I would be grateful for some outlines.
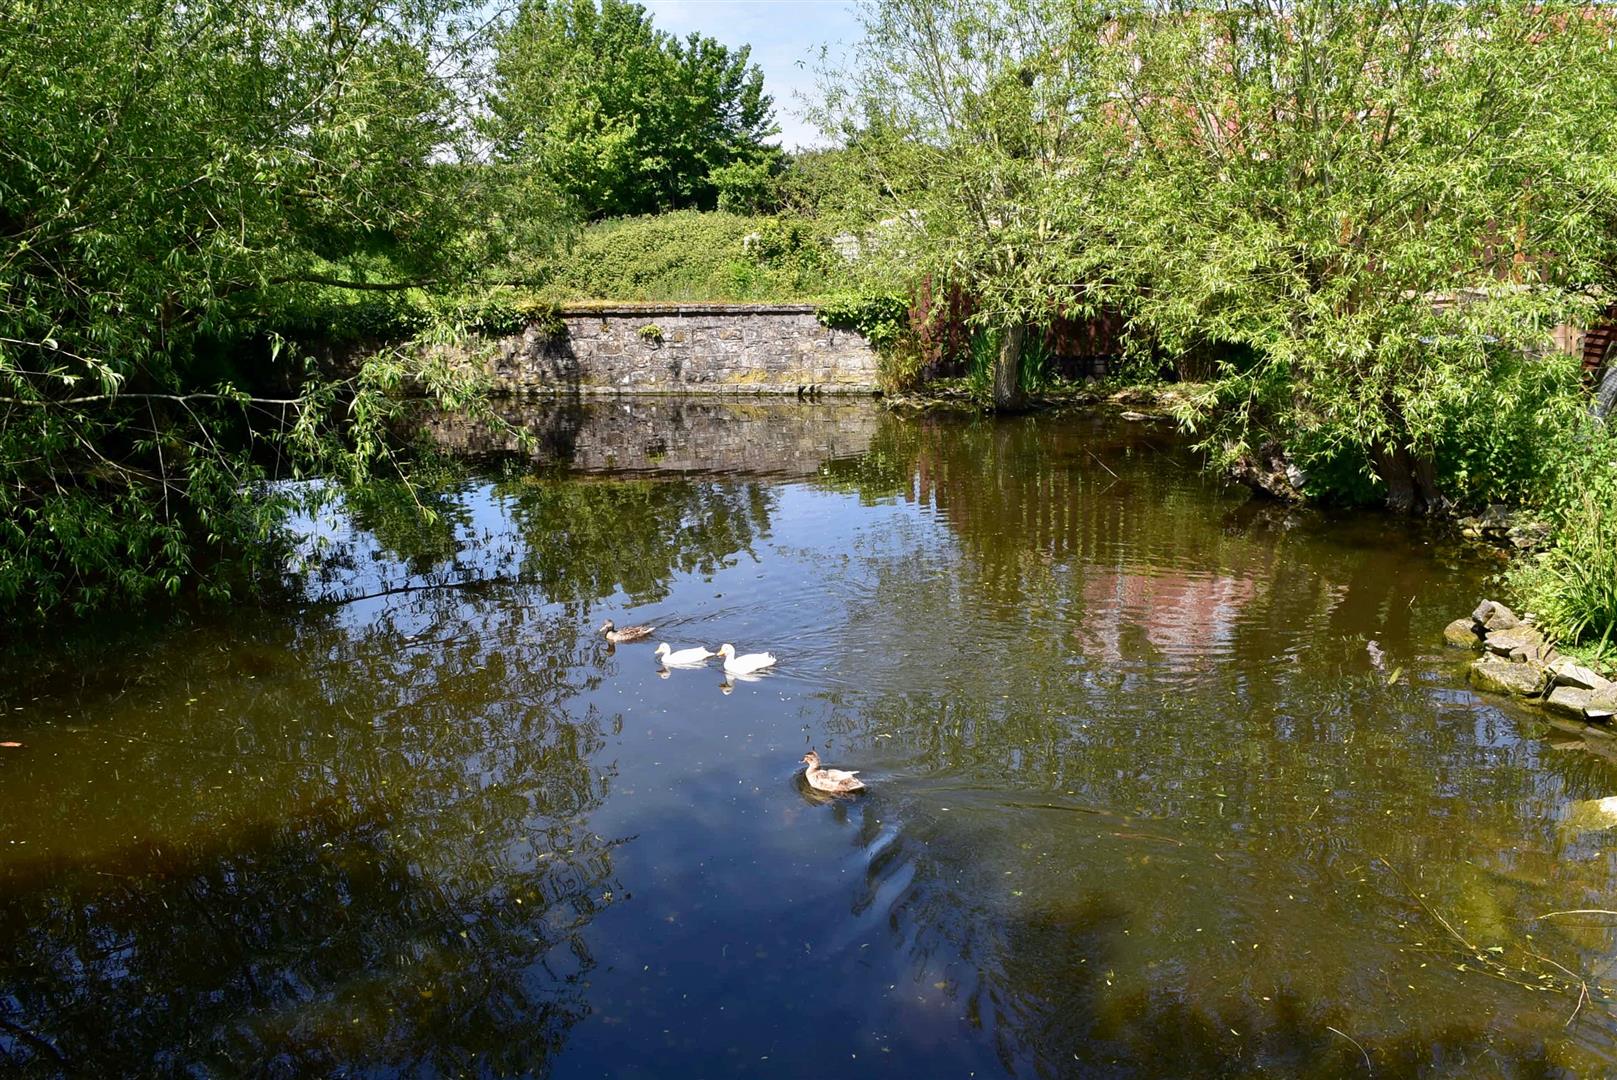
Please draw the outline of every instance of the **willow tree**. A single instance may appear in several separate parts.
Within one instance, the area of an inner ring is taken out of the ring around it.
[[[452,167],[461,122],[455,82],[468,55],[456,0],[243,0],[198,4],[186,0],[12,0],[0,7],[0,483],[0,608],[15,615],[138,601],[159,590],[176,592],[200,579],[222,588],[225,566],[266,568],[277,503],[261,483],[268,467],[363,466],[387,452],[376,426],[382,390],[401,373],[370,364],[346,387],[318,379],[291,350],[264,345],[275,318],[319,289],[374,292],[444,279],[465,268],[467,172]],[[262,348],[207,347],[255,339]]]
[[[1095,309],[1090,248],[1070,238],[1084,233],[1088,215],[1096,211],[1089,178],[1099,162],[1084,131],[1100,106],[1098,78],[1108,16],[1081,0],[869,0],[862,9],[865,37],[845,69],[826,72],[819,121],[847,146],[839,162],[846,180],[845,208],[869,241],[864,247],[870,262],[891,279],[968,290],[975,302],[974,320],[996,345],[992,401],[998,409],[1016,408],[1023,398],[1018,380],[1027,326],[1047,323],[1058,313],[1077,315]]]
[[[1609,119],[1617,105],[1617,66],[1609,19],[1597,13],[1518,0],[1382,0],[1370,3],[1230,1],[1155,5],[1120,15],[1112,31],[1114,121],[1092,129],[1112,163],[1103,200],[1117,208],[1104,235],[1109,278],[1140,328],[1170,352],[1212,341],[1237,347],[1188,419],[1210,432],[1210,446],[1234,460],[1270,444],[1312,468],[1355,458],[1368,464],[1398,508],[1442,505],[1444,468],[1453,486],[1484,497],[1501,495],[1497,475],[1510,462],[1477,459],[1485,427],[1519,408],[1524,385],[1569,380],[1574,367],[1545,349],[1551,326],[1585,317],[1611,282],[1617,167]]]

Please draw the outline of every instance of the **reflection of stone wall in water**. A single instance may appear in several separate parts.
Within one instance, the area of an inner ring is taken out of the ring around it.
[[[543,464],[564,464],[580,471],[813,475],[824,460],[866,452],[885,414],[868,402],[743,402],[715,399],[625,397],[610,401],[510,401],[495,409],[507,423],[527,431],[534,440],[530,455]],[[457,453],[477,455],[518,452],[517,439],[460,413],[442,412],[429,414],[421,425],[439,446]]]
[[[856,332],[823,327],[810,305],[663,305],[563,312],[564,334],[548,335],[538,326],[489,342],[480,356],[498,391],[511,393],[555,391],[666,393],[695,392],[750,393],[792,393],[811,387],[827,393],[870,393],[877,385],[877,359],[869,343]]]

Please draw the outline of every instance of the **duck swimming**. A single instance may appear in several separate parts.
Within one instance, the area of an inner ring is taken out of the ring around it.
[[[609,619],[604,622],[599,631],[609,642],[615,644],[641,640],[650,636],[655,631],[655,626],[647,625],[635,625],[617,629],[613,621]]]
[[[665,642],[659,644],[655,652],[665,666],[694,666],[703,664],[708,659],[719,654],[704,647],[697,647],[678,650],[671,650],[669,645]]]
[[[813,790],[831,794],[844,794],[862,790],[867,787],[857,776],[857,772],[821,767],[819,755],[811,750],[801,759],[807,766],[804,772],[805,780]]]
[[[717,654],[724,656],[724,670],[732,674],[746,675],[771,667],[777,662],[776,657],[769,652],[737,655],[732,644],[721,644]]]

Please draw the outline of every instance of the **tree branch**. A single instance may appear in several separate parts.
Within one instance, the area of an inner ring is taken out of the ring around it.
[[[222,400],[247,405],[287,405],[300,406],[306,403],[301,398],[275,399],[220,393],[207,393],[199,392],[180,395],[156,393],[115,393],[90,395],[61,399],[32,399],[9,397],[0,397],[0,403],[15,405],[39,407],[59,406],[117,400],[153,400],[183,403],[194,400]]]
[[[386,283],[364,282],[321,275],[289,275],[268,280],[267,284],[274,285],[301,283],[322,285],[338,288],[366,291],[402,291],[414,288],[425,288],[439,283],[436,279],[428,278],[405,282],[390,282]]]

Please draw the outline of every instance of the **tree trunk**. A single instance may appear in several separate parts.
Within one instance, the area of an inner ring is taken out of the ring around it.
[[[1429,456],[1416,456],[1403,446],[1391,451],[1378,447],[1372,449],[1370,455],[1375,471],[1387,488],[1386,503],[1389,509],[1399,513],[1434,512],[1443,509],[1448,503],[1437,487],[1435,461]]]
[[[1435,457],[1429,453],[1418,456],[1412,456],[1412,472],[1418,509],[1426,513],[1436,514],[1447,510],[1450,504],[1440,491],[1437,483]]]
[[[1003,412],[1020,410],[1025,403],[1020,384],[1020,369],[1024,338],[1024,326],[1019,321],[1006,327],[1002,334],[994,369],[992,403],[994,410]]]
[[[1391,451],[1378,446],[1371,449],[1371,458],[1376,473],[1387,489],[1386,504],[1390,510],[1400,513],[1410,513],[1414,507],[1414,485],[1406,451],[1401,448]]]

